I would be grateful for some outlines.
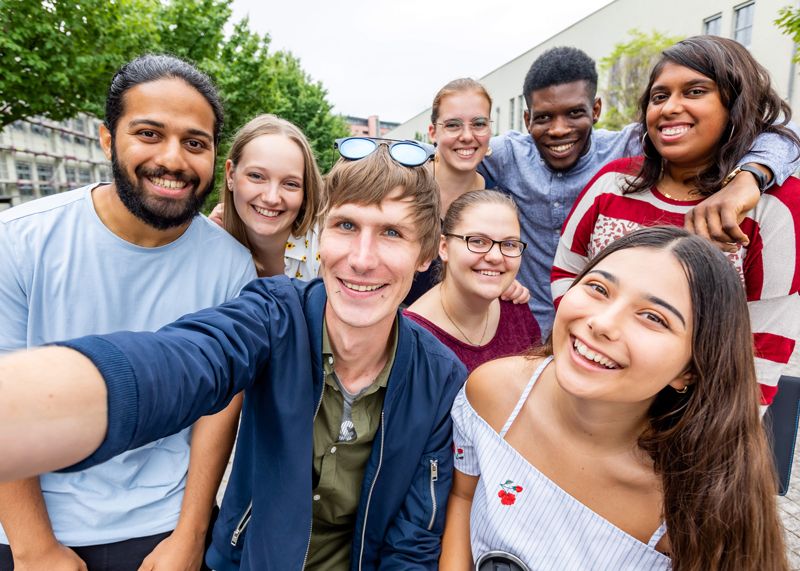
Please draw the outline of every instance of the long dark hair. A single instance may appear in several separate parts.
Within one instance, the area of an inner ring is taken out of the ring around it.
[[[694,178],[684,182],[691,184],[702,196],[708,196],[719,190],[726,175],[732,171],[744,155],[748,153],[758,135],[768,132],[780,134],[792,140],[800,152],[800,140],[786,125],[791,118],[791,109],[772,87],[768,71],[755,60],[747,49],[737,42],[726,38],[705,35],[688,38],[667,49],[651,72],[648,84],[639,101],[641,133],[647,133],[646,115],[652,87],[666,63],[672,63],[689,68],[713,80],[716,84],[723,104],[729,112],[729,120],[708,166]],[[649,189],[660,180],[662,173],[662,158],[647,136],[643,138],[644,160],[637,176],[628,183],[625,192],[634,192]]]
[[[648,412],[649,426],[639,438],[639,446],[648,453],[662,482],[664,518],[668,529],[674,571],[747,571],[788,569],[775,499],[777,490],[772,457],[758,411],[759,396],[754,367],[752,338],[745,295],[738,276],[725,256],[709,242],[676,227],[658,226],[639,230],[615,241],[589,262],[572,284],[577,283],[603,259],[621,250],[640,248],[670,251],[683,266],[691,294],[693,324],[691,370],[693,381],[684,395],[667,386],[657,395]],[[552,354],[552,344],[539,350],[538,354]]]

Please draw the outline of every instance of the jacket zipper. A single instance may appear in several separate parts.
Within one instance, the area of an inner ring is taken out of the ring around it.
[[[321,406],[322,400],[324,395],[325,385],[325,375],[324,364],[322,370],[322,387],[317,405],[312,421],[312,427]],[[303,563],[301,569],[305,569],[309,553],[313,527],[313,514],[309,525],[309,529],[307,545],[306,551],[304,557]],[[313,506],[311,511],[313,512]]]
[[[232,534],[230,543],[233,547],[237,546],[239,539],[241,535],[244,531],[252,517],[252,499],[247,508],[238,523]]]
[[[377,479],[381,470],[384,446],[384,412],[382,410],[380,426],[381,435],[378,466],[374,477],[371,484],[365,508],[364,520],[362,525],[361,542],[358,566],[358,570],[361,571],[365,542],[365,535],[367,527],[367,522],[371,498]]]
[[[438,480],[438,460],[433,457],[430,461],[430,489],[432,504],[432,514],[427,530],[430,531],[434,524],[437,511],[437,500],[435,490],[435,484]]]

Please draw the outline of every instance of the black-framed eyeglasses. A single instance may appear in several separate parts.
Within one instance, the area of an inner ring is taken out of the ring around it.
[[[450,233],[442,234],[447,237],[451,237],[460,239],[466,242],[468,250],[474,253],[488,253],[496,243],[499,247],[501,254],[507,257],[520,257],[528,244],[519,240],[511,239],[498,241],[484,236],[474,235],[461,235]]]
[[[358,160],[364,158],[372,153],[381,145],[387,145],[390,156],[394,161],[404,166],[411,167],[421,166],[433,158],[435,153],[435,148],[429,144],[408,140],[401,140],[367,137],[347,137],[335,140],[335,147],[343,158],[350,160]]]
[[[443,122],[437,122],[436,125],[441,126],[446,133],[451,135],[455,135],[459,134],[463,131],[465,124],[468,124],[472,133],[479,136],[490,134],[492,121],[486,117],[476,117],[467,123],[460,119],[450,119]]]

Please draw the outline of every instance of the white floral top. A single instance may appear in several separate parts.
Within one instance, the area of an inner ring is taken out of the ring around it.
[[[312,228],[305,236],[300,237],[296,237],[290,234],[286,244],[284,257],[285,265],[284,274],[291,278],[296,278],[304,281],[308,281],[318,276],[320,263],[319,248],[319,236],[316,228]]]

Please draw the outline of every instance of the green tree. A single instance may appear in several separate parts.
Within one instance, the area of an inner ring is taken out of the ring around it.
[[[0,128],[14,121],[34,116],[43,116],[58,121],[72,117],[81,111],[102,116],[106,87],[116,69],[133,56],[149,52],[167,52],[197,62],[215,58],[223,38],[223,26],[230,16],[230,0],[87,0],[0,0]]]
[[[261,113],[273,113],[298,125],[309,139],[320,167],[325,173],[337,158],[333,146],[334,139],[350,134],[343,117],[332,114],[332,106],[327,100],[327,92],[319,82],[315,82],[302,70],[299,60],[288,52],[280,51],[269,53],[270,37],[250,30],[249,23],[246,19],[235,25],[231,36],[223,42],[217,58],[206,62],[205,70],[214,78],[222,96],[226,112],[226,124],[217,167],[218,181],[222,180],[223,159],[227,154],[233,134],[250,119]],[[216,192],[207,203],[213,205],[219,199]]]
[[[783,33],[791,37],[795,44],[800,44],[800,8],[787,7],[782,8],[779,12],[779,16],[774,22]],[[794,61],[800,61],[800,51],[795,50]]]
[[[662,51],[681,40],[681,37],[668,36],[656,31],[646,34],[634,29],[628,32],[630,40],[616,44],[611,54],[600,60],[600,70],[604,77],[606,87],[602,92],[604,107],[602,118],[598,126],[617,131],[637,119],[639,108],[639,98],[648,81],[651,69],[658,59]]]

